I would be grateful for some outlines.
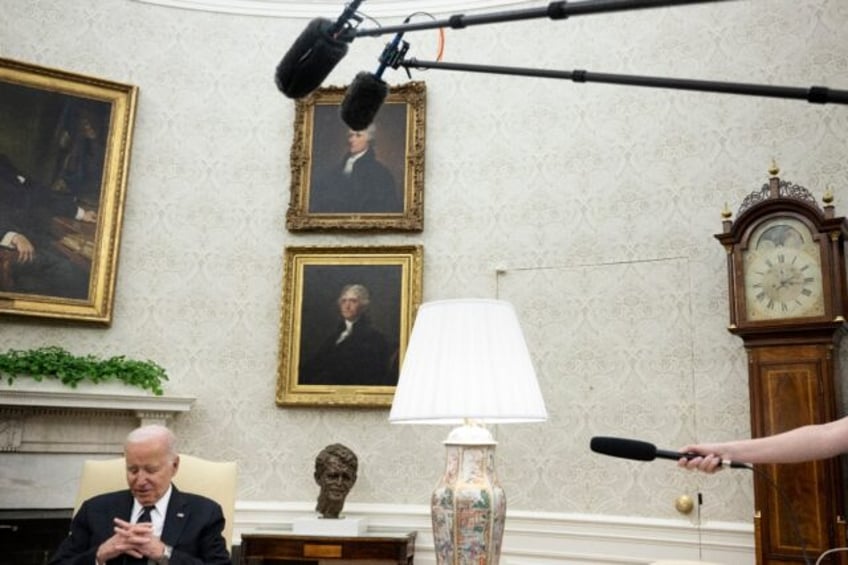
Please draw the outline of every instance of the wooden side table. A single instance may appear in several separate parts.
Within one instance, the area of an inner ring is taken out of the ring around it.
[[[346,537],[303,535],[290,533],[272,534],[245,534],[241,536],[241,565],[261,565],[273,563],[279,565],[292,564],[306,562],[317,563],[324,560],[360,560],[370,562],[377,560],[391,561],[400,565],[413,565],[414,547],[417,531],[404,534],[381,534],[377,533]]]

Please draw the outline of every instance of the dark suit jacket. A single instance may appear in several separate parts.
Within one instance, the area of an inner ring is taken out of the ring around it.
[[[89,270],[76,266],[61,252],[53,249],[53,237],[50,228],[54,216],[74,217],[77,212],[77,204],[73,196],[52,190],[48,187],[28,178],[4,155],[0,153],[0,241],[10,232],[16,232],[27,238],[35,248],[35,256],[32,262],[23,263],[17,262],[17,252],[13,252],[16,260],[8,268],[2,291],[8,291],[83,299],[88,297]]]
[[[232,565],[222,533],[225,521],[220,505],[205,497],[179,491],[174,485],[161,537],[162,541],[173,548],[170,565]],[[72,520],[70,534],[62,543],[49,563],[53,565],[94,565],[97,548],[114,533],[113,518],[119,518],[130,522],[133,499],[129,489],[92,497],[83,504]],[[106,562],[110,565],[124,565],[124,555]]]
[[[33,242],[40,242],[46,238],[49,240],[49,220],[56,215],[74,218],[77,211],[77,204],[71,195],[53,192],[47,187],[31,180],[12,164],[6,155],[0,154],[0,240],[9,230],[21,233]]]
[[[301,366],[299,384],[389,386],[395,386],[398,377],[397,370],[391,366],[391,347],[384,335],[374,328],[366,316],[362,316],[353,326],[351,335],[337,345],[336,340],[345,327],[344,321],[340,322],[333,333],[329,335],[312,358]]]
[[[318,175],[311,189],[308,210],[312,213],[394,213],[403,212],[403,202],[396,190],[394,178],[388,168],[377,160],[372,149],[368,149],[354,164],[351,174],[346,175],[343,171],[347,156],[325,175]]]

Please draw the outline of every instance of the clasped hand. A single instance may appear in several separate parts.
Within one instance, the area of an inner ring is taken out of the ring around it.
[[[103,563],[120,555],[126,554],[136,558],[148,557],[153,558],[164,554],[164,546],[159,537],[154,535],[152,524],[148,522],[134,524],[115,518],[113,522],[115,524],[113,536],[108,539],[97,549],[97,563]]]

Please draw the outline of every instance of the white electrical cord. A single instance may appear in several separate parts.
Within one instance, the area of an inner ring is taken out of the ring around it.
[[[832,553],[843,551],[848,551],[848,547],[840,547],[836,548],[833,548],[823,552],[818,558],[815,563],[815,565],[819,565],[824,557]]]

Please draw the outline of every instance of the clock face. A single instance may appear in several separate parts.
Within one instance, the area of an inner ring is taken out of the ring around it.
[[[807,226],[794,218],[781,217],[768,220],[752,234],[750,246],[744,254],[744,270],[747,321],[787,319],[824,315],[822,272],[820,249]]]

